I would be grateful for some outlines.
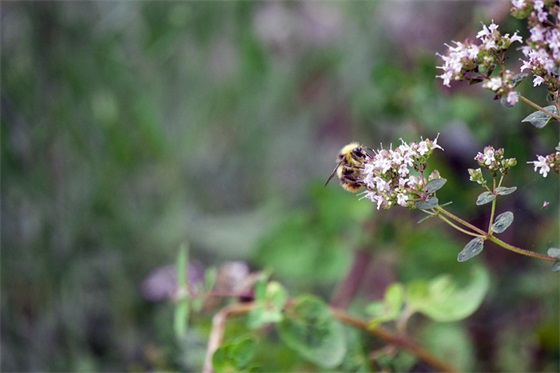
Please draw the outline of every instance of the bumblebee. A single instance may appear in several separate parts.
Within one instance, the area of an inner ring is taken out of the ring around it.
[[[341,186],[346,190],[352,192],[356,192],[362,188],[364,184],[361,180],[365,160],[373,154],[372,150],[363,146],[356,142],[354,142],[345,146],[341,149],[337,158],[337,165],[325,183],[325,187],[336,174],[339,179]]]

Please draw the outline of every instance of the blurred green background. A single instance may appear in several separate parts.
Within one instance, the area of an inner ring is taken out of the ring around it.
[[[502,235],[506,241],[540,252],[558,244],[558,176],[540,177],[525,162],[551,152],[558,140],[558,126],[537,130],[519,121],[532,111],[523,105],[505,109],[478,86],[444,89],[436,78],[436,52],[444,53],[444,43],[477,35],[481,21],[497,20],[502,31],[524,28],[508,17],[509,2],[438,1],[282,2],[100,2],[1,2],[1,139],[2,143],[1,371],[200,371],[211,314],[199,315],[200,327],[194,326],[184,340],[175,340],[172,328],[173,303],[151,298],[141,286],[153,271],[173,262],[180,244],[189,242],[192,262],[204,268],[238,259],[256,270],[267,268],[294,293],[310,291],[327,299],[352,265],[353,249],[365,243],[363,222],[373,216],[377,226],[365,249],[373,258],[354,308],[358,315],[366,301],[382,294],[388,282],[434,277],[447,271],[461,278],[472,263],[456,264],[456,255],[468,240],[432,221],[417,227],[418,213],[405,211],[375,212],[372,204],[338,188],[335,182],[323,189],[339,149],[353,139],[372,147],[439,135],[445,151],[434,157],[434,165],[449,182],[439,198],[455,202],[449,209],[474,222],[486,226],[487,210],[473,205],[479,189],[468,181],[467,167],[476,167],[473,158],[486,144],[506,148],[506,155],[519,158],[508,184],[520,188],[499,207],[516,213],[514,227]],[[430,326],[415,318],[425,345],[442,354],[445,346],[460,344],[464,368],[488,371],[559,371],[559,283],[547,264],[524,258],[490,246],[472,262],[486,264],[494,283],[481,309],[465,322]],[[544,91],[530,91],[530,81],[521,85],[531,99],[544,104]],[[551,206],[540,209],[545,199]]]

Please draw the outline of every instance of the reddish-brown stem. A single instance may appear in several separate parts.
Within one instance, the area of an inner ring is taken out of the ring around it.
[[[376,336],[386,342],[407,350],[440,372],[455,373],[456,371],[453,367],[436,357],[430,352],[404,336],[396,334],[380,326],[370,330],[367,322],[350,315],[346,311],[336,308],[331,308],[332,315],[338,320],[343,323],[361,329],[365,332]],[[212,360],[212,356],[222,342],[225,328],[225,324],[228,317],[243,314],[249,312],[255,304],[253,303],[240,303],[227,306],[222,309],[213,317],[211,330],[202,373],[213,373]],[[286,304],[289,306],[294,303],[290,301]]]

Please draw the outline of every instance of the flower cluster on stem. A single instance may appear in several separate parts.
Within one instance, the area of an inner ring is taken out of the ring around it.
[[[374,155],[366,158],[362,173],[362,181],[366,188],[363,197],[375,203],[378,209],[388,209],[394,206],[413,207],[415,202],[426,197],[425,186],[430,180],[439,178],[439,173],[436,169],[426,178],[424,174],[427,161],[435,149],[443,149],[437,142],[437,137],[433,140],[428,139],[408,144],[401,139],[401,144],[395,149],[380,149],[374,151]]]
[[[468,39],[463,42],[452,42],[454,46],[447,45],[448,49],[445,55],[438,54],[443,61],[442,65],[437,67],[444,72],[436,77],[443,79],[443,85],[450,86],[451,81],[467,81],[471,83],[482,83],[483,88],[495,92],[495,99],[502,99],[503,103],[509,106],[513,106],[519,101],[520,95],[515,89],[517,84],[528,75],[525,71],[529,71],[533,76],[533,86],[546,85],[553,101],[557,101],[560,87],[560,29],[558,23],[560,12],[560,6],[557,0],[512,0],[512,7],[511,12],[514,17],[521,19],[527,19],[529,36],[525,41],[519,36],[517,30],[513,35],[500,33],[499,26],[492,21],[490,25],[484,25],[481,31],[477,35],[478,42],[474,42]],[[524,58],[518,74],[505,68],[506,53],[514,42],[522,44],[521,48]],[[492,74],[498,65],[501,69],[497,74]]]
[[[534,165],[534,171],[537,172],[546,178],[551,169],[557,173],[560,173],[560,151],[556,151],[555,153],[552,153],[545,156],[537,155],[537,161],[526,162]]]

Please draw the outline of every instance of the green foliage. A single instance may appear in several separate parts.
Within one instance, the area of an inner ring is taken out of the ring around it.
[[[446,361],[452,362],[454,367],[461,372],[470,372],[474,371],[475,363],[476,359],[475,354],[475,349],[470,340],[468,333],[462,325],[457,323],[433,323],[424,327],[420,334],[420,340],[425,348],[432,352],[438,357]]]
[[[508,211],[506,211],[496,217],[494,222],[492,226],[492,231],[495,233],[501,233],[505,231],[512,223],[514,219],[514,216],[512,212]]]
[[[447,322],[460,320],[469,316],[478,309],[488,291],[490,280],[486,271],[480,267],[474,267],[471,273],[471,280],[465,287],[459,287],[452,279],[449,275],[445,275],[439,276],[428,282],[420,281],[415,281],[408,285],[406,293],[406,297],[407,307],[415,312],[419,312],[438,322]]]
[[[446,183],[448,179],[442,178],[436,178],[438,179],[433,179],[428,182],[426,186],[426,189],[427,193],[431,194],[442,188]]]
[[[365,311],[370,315],[374,317],[369,322],[369,328],[374,328],[384,322],[396,320],[401,316],[403,306],[405,298],[405,287],[399,283],[393,283],[387,287],[384,296],[383,301],[375,301],[369,304]]]
[[[495,191],[497,195],[501,195],[503,196],[508,195],[516,191],[517,189],[517,187],[505,187],[501,186],[496,188]]]
[[[480,267],[474,267],[468,284],[461,287],[448,275],[441,275],[429,281],[415,280],[406,285],[395,283],[387,287],[383,301],[371,302],[366,311],[374,317],[370,320],[369,327],[374,328],[384,322],[400,320],[404,317],[409,318],[412,314],[419,312],[438,322],[447,322],[461,320],[471,315],[481,304],[489,288],[489,277],[485,270]]]
[[[479,237],[476,237],[467,243],[460,253],[458,254],[457,259],[458,262],[463,262],[468,260],[481,253],[483,249],[484,239]]]
[[[539,110],[532,113],[523,119],[522,122],[526,122],[530,123],[534,126],[539,129],[544,127],[553,120],[553,117]],[[558,108],[554,105],[550,105],[543,108],[555,115],[558,115]]]
[[[325,303],[314,296],[307,295],[301,296],[296,299],[293,307],[283,320],[277,324],[277,330],[282,341],[297,352],[303,357],[320,366],[326,368],[331,368],[340,364],[343,360],[347,350],[344,334],[344,328],[337,321],[333,319],[329,309]]]
[[[485,191],[478,196],[476,201],[476,205],[480,206],[492,202],[496,197],[497,196],[492,193],[487,191]]]
[[[415,207],[419,209],[426,210],[432,209],[438,206],[438,198],[433,196],[429,196],[431,197],[426,198],[426,200],[415,202]]]
[[[288,294],[285,288],[276,281],[268,282],[268,284],[264,278],[259,280],[255,286],[255,305],[248,314],[248,324],[249,328],[258,328],[267,323],[277,323],[283,319],[283,308],[288,298]]]
[[[212,357],[212,364],[213,368],[216,373],[237,373],[254,371],[253,370],[250,365],[252,359],[255,353],[256,347],[256,342],[252,337],[241,336],[227,343],[221,345],[214,353]]]
[[[273,267],[276,275],[280,277],[284,283],[290,287],[301,280],[323,283],[330,283],[340,277],[350,263],[351,253],[349,249],[362,243],[365,239],[362,224],[372,213],[370,206],[357,199],[355,195],[348,193],[342,193],[336,188],[324,188],[320,183],[311,187],[310,200],[310,205],[300,209],[295,209],[261,239],[257,254],[258,263],[264,267]]]
[[[189,284],[204,292],[222,284],[217,266],[225,260],[245,260],[254,268],[271,267],[289,289],[327,293],[346,274],[355,247],[364,247],[374,255],[374,281],[362,281],[358,294],[372,293],[390,277],[406,283],[415,278],[429,278],[444,268],[458,278],[466,271],[454,261],[456,240],[432,223],[410,229],[402,215],[393,226],[385,216],[377,221],[381,228],[372,235],[362,225],[372,214],[372,205],[323,182],[332,169],[337,148],[352,139],[371,144],[394,142],[400,137],[439,132],[452,162],[441,156],[439,167],[453,173],[461,162],[472,161],[470,145],[494,139],[508,144],[518,159],[530,160],[532,149],[558,145],[553,125],[544,127],[534,136],[519,136],[519,127],[511,125],[527,114],[521,104],[509,109],[481,104],[484,95],[460,94],[448,95],[435,84],[434,49],[396,32],[392,43],[375,43],[393,23],[391,2],[311,2],[289,3],[223,2],[3,2],[1,70],[2,268],[2,371],[200,371],[212,314],[202,297],[188,297],[184,291],[169,294],[166,280],[158,282],[161,290],[178,300],[174,303],[140,296],[139,289],[151,271],[175,263],[180,290],[189,264]],[[502,321],[485,323],[489,333],[499,334],[520,319],[537,317],[548,333],[558,330],[555,278],[545,278],[528,292],[527,284],[540,275],[540,264],[497,266],[490,260],[489,270],[505,271],[503,291],[492,297],[488,318]],[[525,191],[529,179],[532,193],[527,193],[516,219],[525,223],[524,209],[537,218],[538,230],[523,231],[524,223],[511,234],[537,247],[556,245],[558,190],[534,177],[530,166],[527,171],[512,176]],[[310,365],[300,365],[298,353],[275,340],[258,340],[255,353],[248,355],[255,364],[226,363],[224,370],[308,371]],[[347,338],[347,353],[337,369],[344,371],[368,371],[369,341]],[[268,308],[255,317],[254,325],[277,321],[283,292],[263,287]],[[451,194],[461,210],[471,208],[462,202],[470,195],[459,177],[450,177],[447,186],[437,192],[440,199]],[[530,346],[551,369],[557,371],[557,347],[544,344]],[[431,9],[411,3],[402,6],[417,28]],[[451,7],[438,11],[467,17],[478,4],[466,1],[467,13]],[[243,336],[248,320],[239,317],[237,328],[227,329],[230,335]],[[282,16],[291,21],[284,33],[269,32]],[[180,259],[175,248],[188,237],[189,254]],[[532,341],[540,337],[534,329],[514,335]],[[488,370],[485,361],[473,359],[474,370]],[[543,200],[550,201],[550,208],[540,211]],[[519,351],[508,345],[511,357]],[[521,304],[539,304],[526,310]]]
[[[176,302],[177,302],[174,315],[174,331],[177,338],[184,336],[187,330],[189,311],[189,296],[186,279],[188,274],[187,272],[188,264],[188,246],[182,245],[179,250],[176,261],[177,296]]]

